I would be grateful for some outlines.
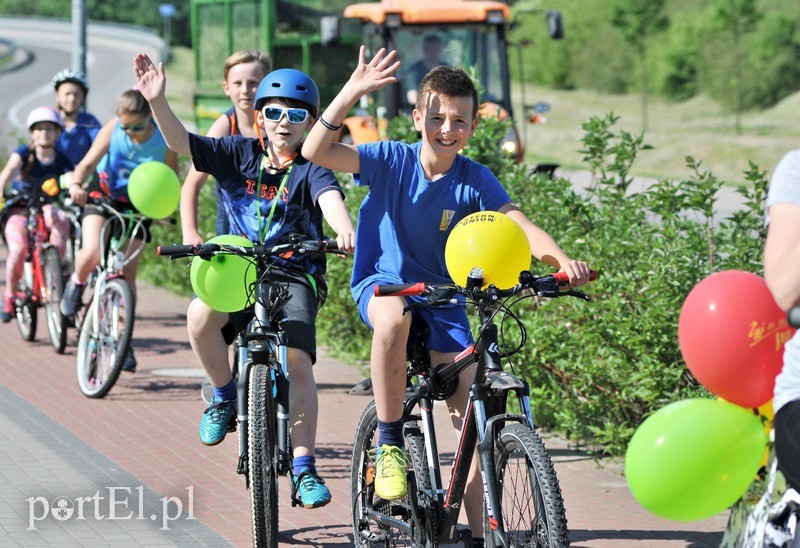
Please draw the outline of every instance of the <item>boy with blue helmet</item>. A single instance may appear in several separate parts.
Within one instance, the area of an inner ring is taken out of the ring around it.
[[[162,63],[156,68],[146,55],[138,54],[133,63],[139,89],[150,103],[155,117],[171,149],[191,156],[196,169],[211,174],[219,181],[233,234],[241,235],[254,242],[277,244],[293,233],[304,234],[313,239],[323,238],[323,216],[337,234],[336,242],[341,250],[353,251],[356,232],[343,202],[342,192],[332,172],[309,162],[299,154],[301,142],[318,111],[319,95],[316,85],[310,77],[293,69],[275,70],[262,80],[254,98],[255,116],[259,138],[255,139],[232,136],[216,139],[190,134],[173,113],[165,97],[166,79]],[[294,469],[298,497],[305,508],[321,507],[331,501],[330,492],[317,472],[314,458],[317,415],[317,396],[312,367],[316,357],[315,318],[325,290],[325,258],[294,256],[279,260],[280,277],[287,282],[292,298],[286,306],[288,343],[288,374],[290,381],[290,418]],[[197,298],[190,303],[187,318],[190,341],[214,388],[215,397],[201,420],[200,433],[201,443],[215,445],[221,442],[235,417],[235,386],[231,375],[227,347],[252,316],[246,312],[230,314],[213,311]]]
[[[532,255],[569,274],[572,286],[587,284],[590,270],[585,262],[571,260],[548,233],[537,227],[515,206],[497,178],[486,167],[459,154],[477,128],[478,95],[473,82],[461,68],[442,66],[432,69],[421,82],[412,119],[423,140],[415,144],[387,141],[356,146],[334,142],[344,117],[362,96],[394,82],[400,63],[382,49],[367,63],[362,45],[357,68],[312,129],[304,145],[303,154],[319,164],[342,172],[353,173],[357,185],[369,186],[369,193],[360,207],[357,231],[358,245],[350,288],[362,319],[373,331],[370,360],[379,434],[374,486],[376,494],[384,500],[400,499],[407,494],[406,457],[403,447],[403,406],[406,377],[406,346],[409,336],[412,315],[404,314],[405,301],[402,297],[373,298],[373,285],[416,282],[451,283],[443,256],[448,235],[459,221],[471,213],[484,210],[505,213],[522,227],[528,238]],[[412,314],[422,317],[430,327],[429,350],[432,363],[447,363],[474,342],[464,307],[414,310]],[[476,546],[483,546],[482,531],[483,507],[481,481],[473,458],[465,494],[465,509]],[[461,423],[475,366],[464,371],[456,393],[447,401],[454,426]]]

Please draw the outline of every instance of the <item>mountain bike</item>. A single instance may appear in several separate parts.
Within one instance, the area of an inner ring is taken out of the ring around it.
[[[130,346],[134,323],[135,301],[131,287],[124,277],[123,268],[142,252],[145,244],[147,217],[130,209],[127,205],[108,198],[89,197],[87,202],[100,207],[110,215],[103,223],[100,234],[100,262],[90,277],[83,294],[83,304],[75,315],[75,324],[78,337],[77,364],[77,377],[79,388],[84,395],[91,398],[101,398],[107,395],[117,381]]]
[[[351,494],[354,538],[357,546],[399,546],[434,547],[440,544],[462,542],[471,545],[471,532],[456,527],[468,474],[476,445],[484,491],[484,537],[486,546],[536,546],[559,547],[568,545],[567,521],[559,484],[551,458],[535,428],[530,405],[530,392],[528,382],[504,370],[503,360],[521,349],[526,340],[525,327],[511,310],[514,304],[528,297],[554,298],[568,296],[589,300],[585,294],[574,290],[561,291],[559,286],[569,282],[567,274],[559,273],[539,277],[523,270],[516,286],[503,291],[491,285],[482,290],[483,272],[476,268],[470,274],[466,287],[450,284],[396,284],[375,286],[375,296],[422,296],[425,300],[407,305],[405,311],[467,302],[475,305],[480,324],[475,343],[450,362],[431,366],[428,352],[422,341],[428,327],[414,320],[415,342],[408,354],[408,381],[403,414],[403,432],[409,460],[407,496],[403,499],[388,501],[380,499],[374,492],[375,452],[377,445],[377,414],[374,400],[367,406],[360,418],[355,439],[351,473]],[[459,372],[477,363],[448,486],[443,485],[433,417],[433,402],[449,399],[456,391]],[[500,312],[515,321],[520,331],[520,341],[516,349],[502,352],[495,318]],[[352,389],[353,393],[371,392],[371,381],[367,379]],[[520,412],[509,410],[509,396],[514,393]]]
[[[54,350],[60,354],[65,350],[67,334],[66,321],[60,311],[59,306],[64,287],[59,250],[49,243],[50,231],[45,222],[43,206],[54,202],[51,197],[13,192],[6,203],[6,211],[10,211],[14,208],[26,208],[28,218],[27,225],[28,253],[25,259],[23,275],[19,283],[19,289],[15,303],[15,314],[20,333],[24,340],[31,341],[35,339],[38,320],[38,309],[42,306],[45,310],[50,341]]]
[[[235,373],[237,392],[237,421],[239,448],[237,472],[245,477],[251,500],[251,514],[254,546],[278,546],[278,478],[285,475],[293,487],[291,495],[293,507],[300,504],[296,494],[292,465],[292,449],[289,431],[289,382],[287,376],[287,337],[281,325],[286,318],[283,308],[291,297],[285,282],[275,279],[272,271],[277,257],[288,254],[316,254],[323,253],[346,254],[337,248],[336,242],[309,240],[296,236],[288,243],[272,246],[256,244],[251,247],[215,244],[159,246],[159,255],[175,258],[195,256],[207,259],[220,254],[235,255],[248,258],[256,272],[256,280],[253,286],[246,288],[254,303],[254,317],[244,332],[238,335],[235,344]]]

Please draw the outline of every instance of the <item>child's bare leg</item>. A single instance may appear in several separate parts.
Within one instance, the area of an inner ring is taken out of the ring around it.
[[[287,348],[288,371],[290,384],[289,404],[290,410],[290,423],[294,457],[311,456],[315,454],[315,442],[318,412],[318,402],[317,389],[314,377],[311,357],[307,352],[297,349]]]
[[[404,301],[401,297],[376,297],[371,299],[368,305],[368,316],[373,329],[373,335],[370,360],[372,382],[378,418],[384,422],[395,422],[401,420],[406,382],[406,346],[410,330],[411,318],[409,314],[403,315]]]

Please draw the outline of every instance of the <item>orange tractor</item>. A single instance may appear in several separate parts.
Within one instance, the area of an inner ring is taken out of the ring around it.
[[[366,103],[344,122],[342,140],[356,144],[376,141],[385,136],[387,121],[401,113],[410,113],[414,107],[419,82],[429,69],[440,64],[459,66],[469,71],[474,70],[483,90],[481,115],[513,119],[509,69],[507,31],[510,24],[510,11],[507,3],[495,1],[467,0],[384,0],[379,3],[355,3],[346,7],[343,14],[345,18],[360,20],[363,24],[365,44],[372,53],[381,47],[396,50],[403,63],[398,76],[399,82],[378,91],[374,108],[368,108]],[[503,143],[503,150],[521,162],[523,155],[523,143],[513,123]],[[549,33],[552,38],[561,38],[563,34],[560,12],[548,11],[547,18]]]

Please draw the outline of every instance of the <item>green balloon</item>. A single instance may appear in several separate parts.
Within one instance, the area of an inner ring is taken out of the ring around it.
[[[145,216],[155,219],[161,219],[169,216],[176,210],[180,199],[180,183],[176,174],[171,168],[162,162],[150,161],[141,164],[134,169],[129,176],[127,191],[131,204]]]
[[[196,295],[207,305],[214,310],[221,312],[235,312],[245,309],[253,303],[250,291],[256,279],[256,268],[251,258],[225,254],[213,256],[210,260],[205,260],[195,256],[191,265],[190,274],[191,285]],[[212,243],[252,247],[253,243],[241,236],[231,235],[221,235],[211,239],[206,243]]]
[[[632,437],[626,453],[625,472],[630,490],[640,504],[655,515],[672,520],[685,521],[705,519],[727,509],[742,496],[755,477],[760,465],[767,441],[766,435],[760,420],[752,411],[721,400],[701,399],[687,399],[670,404],[657,411],[641,424]]]

